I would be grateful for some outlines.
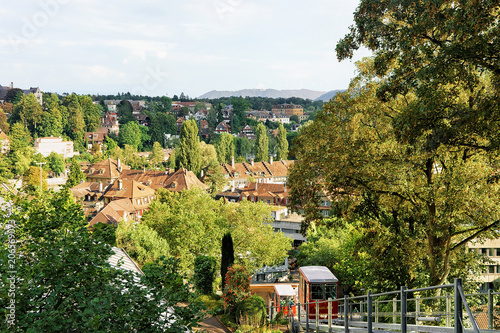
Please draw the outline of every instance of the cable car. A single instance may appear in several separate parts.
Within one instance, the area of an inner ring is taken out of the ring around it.
[[[277,312],[283,311],[282,312],[285,317],[289,315],[290,309],[294,317],[296,314],[296,295],[295,291],[291,285],[287,285],[283,284],[284,285],[274,285],[274,303],[276,307]]]
[[[338,280],[328,268],[323,266],[307,266],[299,268],[300,277],[299,278],[299,300],[300,304],[309,303],[309,319],[316,320],[316,306],[315,302],[318,301],[319,311],[319,320],[326,320],[328,316],[328,303],[326,302],[328,299],[337,300]],[[338,301],[334,301],[332,304],[332,318],[338,318]]]

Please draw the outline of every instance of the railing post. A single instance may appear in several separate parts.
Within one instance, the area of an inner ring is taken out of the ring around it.
[[[309,315],[310,311],[309,306],[309,302],[304,303],[306,304],[306,333],[309,333]]]
[[[454,309],[454,317],[455,321],[454,328],[455,328],[454,332],[457,333],[463,333],[463,320],[462,301],[461,296],[459,290],[459,286],[460,288],[462,284],[462,280],[459,278],[455,278],[454,283],[454,302],[455,300]]]
[[[315,302],[316,307],[315,308],[315,313],[316,317],[315,324],[316,325],[315,330],[316,333],[319,333],[319,303],[317,299]]]
[[[446,295],[446,325],[447,327],[451,327],[451,296],[448,292]]]
[[[374,302],[375,306],[375,323],[378,323],[379,319],[379,310],[378,303],[380,302],[376,301]]]
[[[489,330],[493,330],[494,324],[493,317],[494,319],[493,312],[493,298],[492,289],[489,288],[488,291],[488,328]]]
[[[331,333],[332,331],[332,299],[330,298],[328,298],[328,332]]]
[[[344,331],[345,333],[349,333],[349,318],[348,320],[349,312],[349,301],[347,295],[344,295]]]
[[[415,321],[416,325],[420,325],[420,323],[417,319],[420,315],[420,296],[417,295],[415,298],[416,305],[415,316]]]
[[[372,292],[370,291],[368,291],[367,298],[367,331],[368,333],[372,333]]]
[[[407,296],[406,291],[407,287],[403,286],[401,288],[401,293],[400,297],[401,301],[401,333],[407,333]]]
[[[393,298],[393,324],[396,324],[397,322],[397,314],[396,316],[397,308],[397,298],[395,298],[397,297]]]

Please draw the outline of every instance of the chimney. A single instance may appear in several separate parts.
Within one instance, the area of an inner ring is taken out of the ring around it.
[[[103,192],[103,184],[101,181],[99,184],[99,192]]]
[[[200,178],[203,178],[204,174],[204,170],[202,169],[200,174]]]
[[[270,156],[270,163],[272,166],[273,162],[273,156]]]
[[[11,82],[10,87],[10,89],[13,89],[13,82]]]
[[[251,166],[254,166],[254,160],[252,157],[251,162]]]
[[[234,179],[231,183],[231,192],[234,192],[235,190],[235,183]]]
[[[121,162],[119,158],[117,160],[117,167],[119,172],[123,171],[121,169]]]
[[[258,188],[258,184],[256,180],[255,185],[255,190],[256,192]]]
[[[122,180],[120,178],[118,181],[118,190],[122,190],[123,188]]]
[[[232,156],[231,161],[231,167],[234,168],[234,156]]]

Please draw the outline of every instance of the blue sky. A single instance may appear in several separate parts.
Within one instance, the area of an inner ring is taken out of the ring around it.
[[[259,88],[286,89],[309,89],[323,91],[346,88],[355,71],[354,61],[370,54],[365,50],[358,51],[353,61],[337,62],[335,54],[335,43],[346,34],[353,21],[353,12],[357,6],[357,0],[314,0],[310,1],[260,0],[194,0],[176,1],[144,0],[140,1],[118,0],[25,0],[5,2],[0,8],[0,83],[6,85],[13,81],[15,87],[26,88],[38,85],[42,91],[62,92],[75,92],[81,94],[113,94],[121,92],[172,96],[183,92],[193,98],[211,90],[233,90]]]

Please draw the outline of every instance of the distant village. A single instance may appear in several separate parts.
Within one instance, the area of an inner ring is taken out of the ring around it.
[[[169,162],[175,146],[168,147],[168,142],[179,139],[183,123],[189,120],[195,120],[200,129],[199,136],[203,140],[226,133],[236,138],[255,140],[256,135],[253,127],[245,123],[236,134],[231,128],[233,116],[233,105],[219,105],[218,115],[219,119],[213,131],[209,131],[209,112],[215,108],[211,103],[195,101],[172,101],[168,114],[175,117],[176,134],[166,133],[162,149],[161,167],[145,167],[133,169],[121,159],[105,158],[95,163],[84,159],[80,152],[75,149],[74,142],[60,137],[38,137],[34,139],[33,150],[47,158],[51,154],[59,154],[67,161],[76,157],[85,177],[84,181],[70,188],[71,193],[81,204],[91,226],[100,223],[116,225],[121,221],[133,221],[140,222],[142,216],[156,196],[155,191],[161,187],[171,191],[179,192],[197,187],[207,191],[206,176],[207,168],[202,169],[198,175],[183,167],[177,169],[169,167]],[[235,159],[234,153],[229,161],[217,165],[225,182],[218,192],[214,194],[215,199],[236,202],[247,200],[254,202],[264,202],[272,207],[273,229],[282,232],[293,240],[295,247],[307,240],[300,232],[302,219],[300,212],[294,214],[289,207],[288,190],[286,184],[289,170],[294,164],[293,160],[275,160],[275,154],[271,154],[267,160],[254,161],[255,155],[251,154]],[[110,136],[119,138],[121,129],[119,109],[125,100],[111,99],[93,101],[94,105],[102,107],[99,125],[97,130],[84,133],[85,154],[93,155],[108,151],[106,145],[106,139]],[[301,105],[282,103],[271,106],[272,110],[245,110],[245,117],[256,123],[271,123],[285,125],[292,132],[296,132],[310,116]],[[139,126],[152,125],[146,100],[126,100],[131,105],[133,118]],[[46,179],[48,187],[56,189],[65,185],[69,172],[69,161],[64,172],[57,174],[52,171]],[[40,105],[44,106],[43,94],[39,88],[21,89],[24,95],[33,95]],[[8,153],[11,140],[8,134],[2,131],[0,137],[2,153]],[[11,86],[0,86],[0,107],[8,102],[6,98],[10,90],[15,89]],[[319,208],[323,216],[328,217],[330,206],[329,198],[324,197]],[[146,160],[151,156],[152,151],[135,151],[136,157]],[[18,190],[22,190],[22,177],[9,181]],[[279,134],[277,129],[267,128],[268,136],[275,137]]]

